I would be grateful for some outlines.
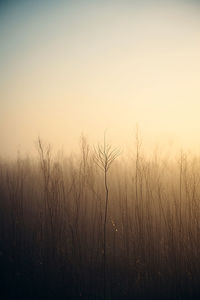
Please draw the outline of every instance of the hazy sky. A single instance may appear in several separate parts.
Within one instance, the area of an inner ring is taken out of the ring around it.
[[[0,1],[0,146],[0,155],[12,157],[19,149],[23,154],[34,150],[34,142],[38,135],[58,147],[63,147],[67,152],[75,148],[79,141],[79,136],[83,132],[89,136],[90,141],[94,143],[102,138],[103,132],[107,128],[112,141],[116,144],[124,146],[134,144],[135,123],[139,123],[143,137],[148,145],[158,143],[169,146],[186,147],[200,149],[200,8],[199,1],[138,1],[47,1],[9,1]]]

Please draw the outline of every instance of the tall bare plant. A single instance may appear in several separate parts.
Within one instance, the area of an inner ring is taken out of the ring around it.
[[[94,150],[95,154],[94,157],[94,161],[99,168],[104,172],[104,177],[105,197],[105,209],[104,213],[103,234],[103,256],[104,276],[104,299],[106,296],[106,262],[107,264],[106,257],[106,234],[107,220],[108,208],[109,190],[107,178],[107,175],[110,168],[115,159],[120,155],[120,150],[117,148],[112,148],[112,147],[106,140],[106,134],[104,134],[104,141],[103,145],[98,144],[98,145]]]

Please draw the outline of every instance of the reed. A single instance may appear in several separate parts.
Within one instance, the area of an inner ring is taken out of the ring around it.
[[[166,159],[157,156],[148,157],[143,153],[140,138],[136,136],[136,147],[132,158],[127,158],[118,150],[108,143],[105,135],[103,144],[92,149],[86,138],[82,136],[79,155],[56,157],[53,153],[50,146],[39,139],[37,143],[38,159],[18,157],[17,161],[0,161],[0,251],[1,273],[3,279],[1,293],[2,299],[80,299],[171,299],[199,299],[200,295],[199,283],[200,273],[200,157],[182,152],[178,156]]]

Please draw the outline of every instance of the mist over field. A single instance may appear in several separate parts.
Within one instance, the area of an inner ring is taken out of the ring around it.
[[[0,197],[0,298],[5,299],[166,299],[200,299],[200,123],[199,119],[200,103],[199,81],[200,77],[200,1],[158,1],[154,0],[132,1],[77,1],[52,0],[36,1],[0,1]]]
[[[81,134],[85,133],[93,144],[101,141],[104,130],[108,129],[113,142],[121,147],[132,147],[136,122],[140,126],[147,149],[152,148],[159,143],[162,148],[173,147],[178,151],[182,148],[198,151],[200,126],[199,119],[199,74],[200,64],[199,57],[200,47],[199,34],[200,22],[198,1],[55,1],[21,1],[16,2],[8,1],[1,4],[0,31],[1,44],[0,55],[1,72],[0,89],[1,104],[0,117],[1,156],[14,157],[19,149],[22,154],[33,153],[35,141],[38,135],[53,144],[56,149],[62,148],[69,153],[78,149],[78,141]]]

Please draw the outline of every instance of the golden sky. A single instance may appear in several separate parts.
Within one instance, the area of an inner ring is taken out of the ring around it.
[[[47,1],[21,1],[16,5],[11,1],[9,5],[0,5],[0,74],[0,137],[1,143],[0,156],[14,156],[18,150],[25,154],[34,151],[34,142],[39,135],[57,148],[62,148],[67,152],[76,149],[81,133],[85,133],[92,144],[101,141],[105,128],[114,144],[123,147],[134,145],[135,124],[139,124],[142,135],[148,147],[157,144],[167,147],[187,148],[199,150],[200,144],[200,7],[196,1],[56,1]]]

